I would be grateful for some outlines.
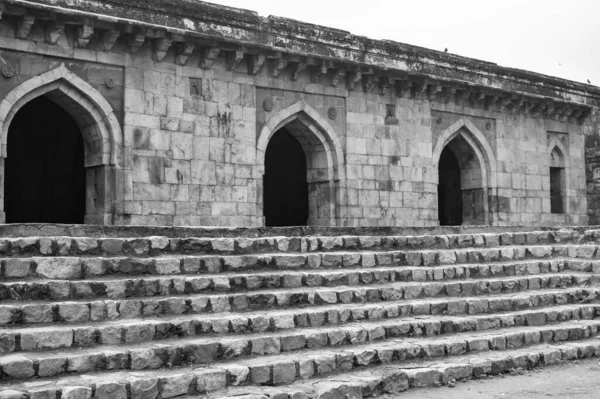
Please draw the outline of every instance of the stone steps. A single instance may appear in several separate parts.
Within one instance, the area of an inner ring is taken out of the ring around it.
[[[518,292],[548,288],[585,287],[598,285],[597,276],[589,273],[562,272],[536,275],[487,278],[429,282],[398,282],[378,284],[372,284],[368,286],[306,287],[249,291],[241,293],[201,294],[185,294],[171,295],[160,298],[147,297],[119,299],[100,301],[81,300],[62,302],[7,300],[0,301],[0,325],[17,324],[100,321],[174,314],[195,314],[268,309],[284,309],[290,307],[355,303],[396,301],[400,299],[414,299],[426,297],[455,297]],[[124,284],[120,289],[125,290]]]
[[[320,398],[324,399],[339,398],[358,398],[377,397],[384,394],[398,394],[412,388],[453,386],[456,381],[484,378],[489,375],[508,374],[518,374],[524,371],[560,363],[593,357],[600,357],[600,341],[596,336],[585,340],[533,345],[522,349],[493,352],[470,353],[460,356],[401,363],[385,363],[358,371],[353,371],[337,376],[326,376],[277,387],[232,387],[211,392],[211,399],[285,399],[290,398],[295,399]],[[187,398],[201,398],[202,396],[191,395]]]
[[[584,307],[588,313],[599,305],[595,305],[600,299],[600,289],[582,289],[578,287],[569,289],[545,290],[539,292],[479,297],[464,297],[452,299],[420,299],[385,303],[320,306],[301,309],[293,308],[286,311],[268,311],[237,313],[217,316],[203,315],[162,317],[95,323],[76,324],[58,323],[42,327],[27,325],[18,325],[1,333],[3,343],[0,347],[0,354],[17,351],[48,350],[73,347],[78,348],[100,345],[112,345],[167,340],[171,338],[197,337],[230,334],[262,334],[309,328],[339,327],[343,324],[353,325],[357,322],[386,323],[400,323],[404,318],[443,315],[450,315],[456,317],[463,315],[488,315],[492,317],[507,314],[501,312],[537,310],[548,311],[548,321],[553,322],[562,318],[551,306],[571,304]]]
[[[53,236],[0,238],[0,398],[15,396],[65,398],[203,397],[207,390],[219,389],[215,397],[253,394],[281,398],[320,397],[313,387],[338,387],[336,381],[352,380],[380,387],[394,383],[421,384],[411,365],[418,361],[470,364],[462,359],[514,352],[564,343],[592,342],[600,330],[600,230],[590,229],[546,230],[409,236],[389,234],[366,235],[350,229],[341,237],[322,231],[317,236],[298,235],[287,237],[274,234],[217,237],[214,232],[205,237],[162,236]],[[382,367],[392,367],[395,374],[388,382],[379,373]],[[463,369],[461,379],[473,375]]]
[[[501,330],[463,333],[428,338],[396,339],[324,349],[300,351],[284,355],[266,356],[207,365],[199,368],[175,368],[159,374],[165,379],[158,384],[160,388],[180,389],[181,394],[188,394],[194,382],[196,392],[201,394],[207,385],[214,389],[216,381],[220,384],[218,388],[245,385],[251,386],[291,384],[302,379],[321,377],[335,373],[343,373],[389,363],[400,364],[421,359],[431,361],[472,353],[521,348],[533,351],[530,347],[544,343],[570,342],[596,337],[600,323],[597,319],[559,323],[554,325],[506,328]],[[67,376],[59,381],[60,388],[75,383],[80,386],[94,387],[97,392],[102,381],[119,385],[127,392],[127,384],[133,393],[132,385],[138,380],[159,379],[156,373],[151,371],[137,371],[132,375],[120,372],[107,371],[98,374],[88,369],[76,371],[86,373],[86,379]],[[30,378],[38,370],[57,369],[64,360],[37,363],[20,354],[0,357],[0,364],[3,373],[17,379]],[[55,380],[40,379],[35,385],[37,390],[56,390]],[[84,355],[78,354],[67,358],[69,364],[84,364],[85,360],[78,361]],[[18,382],[9,380],[4,384],[7,390],[17,386]],[[106,363],[118,364],[120,358],[116,356]],[[174,355],[166,353],[166,357],[174,359]]]
[[[34,278],[14,279],[0,282],[0,300],[74,300],[90,298],[103,298],[114,299],[134,297],[162,296],[172,294],[187,294],[237,292],[253,291],[267,288],[272,289],[298,288],[303,287],[367,286],[374,283],[403,282],[424,282],[458,280],[469,278],[528,276],[568,271],[587,273],[600,269],[600,260],[583,260],[567,258],[555,258],[550,261],[546,260],[533,260],[487,264],[439,266],[426,267],[418,266],[395,267],[391,266],[362,269],[319,269],[308,271],[257,271],[253,273],[231,273],[183,275],[149,275],[136,277],[111,275],[69,281]]]
[[[197,236],[181,237],[154,236],[150,237],[67,237],[11,237],[0,239],[0,255],[5,257],[26,255],[37,256],[113,255],[117,254],[138,256],[143,255],[155,256],[163,254],[181,253],[208,254],[251,254],[273,252],[301,252],[388,249],[425,249],[477,247],[496,247],[502,245],[571,244],[595,242],[600,238],[600,230],[588,230],[581,232],[570,230],[491,233],[422,235],[411,236],[395,235],[357,235],[290,237],[286,236],[256,237],[201,237]]]
[[[350,252],[326,252],[274,254],[270,253],[249,255],[219,256],[163,256],[151,258],[129,257],[82,257],[78,256],[62,257],[15,257],[2,260],[1,277],[6,280],[29,278],[60,280],[75,280],[110,275],[143,276],[150,275],[169,275],[259,271],[263,270],[336,269],[342,268],[359,269],[378,267],[429,266],[443,266],[467,264],[504,262],[520,260],[547,259],[554,257],[565,257],[590,260],[595,258],[599,246],[591,244],[579,245],[554,244],[556,245],[511,246],[506,247],[421,250],[397,250]]]

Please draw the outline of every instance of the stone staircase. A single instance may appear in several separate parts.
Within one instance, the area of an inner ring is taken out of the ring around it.
[[[586,228],[500,231],[496,229],[354,229],[350,228],[220,229],[13,225],[0,227],[0,379],[0,398],[244,398],[359,398],[398,393],[412,387],[452,385],[456,381],[600,355],[600,229]]]

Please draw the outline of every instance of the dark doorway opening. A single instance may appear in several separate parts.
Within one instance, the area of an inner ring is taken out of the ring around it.
[[[461,173],[458,160],[450,148],[446,147],[442,152],[440,157],[439,166],[438,206],[438,214],[440,225],[447,225],[452,226],[463,224],[462,188],[461,190]]]
[[[265,157],[264,194],[264,212],[266,226],[302,226],[307,224],[309,211],[308,196],[307,167],[305,153],[300,143],[286,129],[281,129],[272,136],[267,147]]]
[[[83,223],[85,212],[85,186],[84,147],[81,132],[69,114],[50,100],[42,96],[31,101],[20,109],[15,116],[10,126],[7,141],[7,157],[5,161],[5,210],[7,223]]]
[[[562,192],[562,184],[564,169],[557,167],[550,167],[550,189],[551,209],[551,213],[564,213],[563,205]]]

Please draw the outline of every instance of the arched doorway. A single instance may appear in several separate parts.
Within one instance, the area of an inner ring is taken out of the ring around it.
[[[482,225],[486,223],[486,210],[487,200],[485,176],[484,171],[485,165],[481,164],[480,159],[475,149],[463,134],[459,134],[448,143],[441,153],[439,163],[438,207],[440,225]]]
[[[262,128],[257,141],[257,169],[264,177],[260,188],[263,194],[257,198],[259,207],[263,212],[265,226],[273,226],[272,218],[271,188],[269,187],[268,176],[270,167],[266,152],[278,153],[287,162],[291,161],[290,154],[294,153],[296,158],[304,157],[304,164],[295,160],[296,165],[305,166],[295,171],[304,178],[297,177],[296,192],[307,193],[297,195],[297,200],[302,202],[295,217],[301,220],[285,223],[285,225],[298,224],[316,226],[337,226],[340,219],[340,210],[344,204],[345,199],[343,182],[345,176],[342,145],[334,129],[321,115],[302,100],[273,115]],[[286,140],[294,147],[289,154],[271,148],[282,148],[277,142],[287,136]],[[289,141],[290,136],[295,142]],[[277,137],[281,133],[283,137]],[[303,173],[298,172],[302,168]]]
[[[497,195],[497,183],[495,155],[484,134],[468,118],[463,117],[440,133],[432,152],[433,165],[438,168],[438,205],[439,221],[441,225],[483,225],[497,222],[497,215],[495,210],[490,208],[489,202]],[[454,198],[452,206],[445,204],[447,198]],[[459,190],[457,183],[451,184],[452,179],[460,181]],[[453,215],[447,216],[449,209],[453,209]],[[452,192],[449,192],[449,187],[455,187]],[[460,190],[460,200],[458,194]]]
[[[264,213],[266,226],[301,226],[307,224],[309,210],[306,156],[301,144],[284,127],[274,134],[267,147],[265,158],[264,193]]]
[[[62,172],[43,171],[47,173],[57,173],[57,187],[47,187],[41,195],[50,213],[49,202],[57,203],[64,211],[53,209],[60,217],[36,214],[36,221],[81,222],[81,206],[85,208],[83,223],[94,224],[113,224],[123,221],[117,218],[119,212],[115,198],[124,198],[125,187],[132,188],[127,182],[130,172],[125,168],[123,152],[123,136],[119,122],[109,102],[93,87],[62,64],[52,70],[29,79],[9,92],[2,100],[3,105],[0,109],[0,207],[0,224],[7,220],[7,206],[12,208],[10,212],[19,217],[8,215],[8,221],[15,222],[31,215],[20,216],[12,212],[19,201],[17,192],[30,189],[25,181],[15,190],[14,178],[7,176],[5,167],[9,168],[8,174],[16,173],[24,162],[43,164],[42,160],[26,160],[44,148],[30,148],[26,151],[19,147],[19,131],[38,131],[37,142],[26,143],[31,147],[38,146],[46,140],[55,142],[41,146],[57,145],[61,148],[48,149],[46,156],[54,156],[53,166],[63,165]],[[67,216],[65,201],[72,209]],[[83,152],[83,171],[81,171],[80,157]],[[65,184],[79,188],[71,191]],[[33,120],[21,120],[24,116],[28,115]],[[62,139],[72,143],[65,147]],[[46,112],[53,114],[49,120]],[[46,123],[36,123],[35,118]],[[82,174],[84,183],[83,190],[81,185]],[[47,154],[57,152],[56,156]],[[61,138],[56,138],[59,131]],[[10,181],[3,181],[6,176]]]
[[[456,157],[450,148],[446,147],[443,151],[440,158],[439,165],[438,210],[438,214],[440,225],[461,225],[463,221],[462,196],[461,185],[461,175],[459,163]]]
[[[25,104],[15,115],[9,127],[7,145],[10,149],[9,155],[5,160],[5,210],[7,223],[83,223],[85,214],[85,183],[84,150],[82,135],[74,120],[60,107],[44,96],[40,96]]]

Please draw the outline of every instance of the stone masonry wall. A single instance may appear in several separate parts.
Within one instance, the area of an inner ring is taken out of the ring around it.
[[[208,63],[202,52],[192,52],[185,63],[178,62],[179,50],[170,46],[158,61],[155,42],[148,40],[135,52],[131,51],[126,37],[121,35],[109,52],[102,50],[99,37],[93,36],[86,48],[73,48],[74,32],[69,29],[53,47],[44,43],[44,29],[34,27],[26,39],[16,37],[12,19],[0,21],[0,64],[14,68],[15,76],[0,79],[0,101],[29,79],[64,65],[105,97],[119,120],[123,135],[118,157],[121,161],[114,187],[113,224],[150,225],[263,226],[263,166],[261,154],[261,135],[299,116],[293,126],[306,152],[323,151],[313,157],[315,175],[309,182],[317,193],[310,203],[320,208],[313,218],[319,223],[346,226],[436,226],[438,222],[438,152],[447,145],[463,157],[465,188],[476,191],[473,221],[496,225],[523,225],[586,224],[588,214],[584,133],[594,131],[595,126],[507,112],[450,101],[431,93],[377,89],[365,79],[352,81],[350,74],[335,88],[330,83],[332,71],[316,76],[292,62],[275,73],[268,66],[249,74],[248,57],[233,61],[222,52]],[[550,213],[550,153],[557,145],[564,157],[565,177],[565,213]],[[462,141],[448,144],[457,136]]]

